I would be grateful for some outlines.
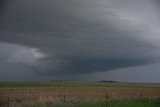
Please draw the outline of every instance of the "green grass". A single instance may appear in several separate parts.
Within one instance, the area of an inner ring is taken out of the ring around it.
[[[21,107],[160,107],[160,99],[140,99],[138,100],[113,100],[101,102],[96,102],[98,103],[93,102],[80,104],[53,104],[55,105],[51,104],[32,105],[22,104],[16,106]]]
[[[145,99],[141,100],[126,100],[114,101],[116,100],[110,101],[99,103],[88,103],[79,105],[75,105],[75,107],[160,107],[160,100],[156,99],[157,100],[152,100]]]
[[[95,82],[90,82],[92,83],[88,82],[53,82],[55,83],[49,82],[44,83],[38,82],[33,83],[35,82],[31,83],[0,83],[0,88],[37,88],[42,87],[40,88],[56,87],[152,87],[157,88],[155,87],[159,88],[160,86],[160,84],[156,83],[158,84],[155,83],[154,84],[152,83],[111,83]]]
[[[149,99],[151,100],[146,99],[142,99],[140,100],[121,100],[117,101],[115,100],[103,102],[95,103],[94,102],[81,104],[69,105],[70,104],[66,105],[68,104],[64,105],[48,105],[44,106],[38,105],[40,106],[34,106],[37,107],[160,107],[160,100],[156,99],[151,99],[153,100]]]

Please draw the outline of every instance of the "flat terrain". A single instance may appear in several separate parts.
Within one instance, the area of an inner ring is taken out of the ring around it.
[[[0,83],[0,104],[3,105],[3,104],[10,105],[26,103],[33,104],[75,104],[91,102],[99,102],[104,101],[115,100],[134,99],[132,100],[139,99],[160,99],[160,84],[138,83],[129,83],[109,82],[80,82],[64,81],[60,81],[58,82],[45,82],[15,83]]]

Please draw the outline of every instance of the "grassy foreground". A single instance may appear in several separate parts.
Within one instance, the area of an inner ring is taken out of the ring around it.
[[[0,107],[160,107],[160,84],[158,83],[130,83],[108,82],[72,82],[68,81],[62,82],[64,81],[60,82],[41,82],[19,83],[0,83]]]
[[[146,99],[143,99],[139,100],[123,100],[115,101],[117,100],[103,102],[101,103],[93,103],[83,104],[75,106],[76,107],[159,107],[160,105],[160,101],[157,99],[152,100]]]
[[[96,102],[91,102],[79,104],[53,104],[55,105],[51,104],[42,104],[37,105],[23,104],[17,105],[15,106],[22,107],[160,107],[160,99],[140,99],[138,100],[112,100],[103,102],[99,102],[95,103]]]

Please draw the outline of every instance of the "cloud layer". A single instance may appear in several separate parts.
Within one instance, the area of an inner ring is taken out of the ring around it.
[[[1,7],[0,16],[0,65],[3,65],[9,66],[9,64],[14,64],[22,67],[17,69],[26,71],[26,69],[39,75],[64,75],[87,74],[98,72],[103,72],[116,69],[158,63],[160,60],[160,43],[159,45],[160,36],[159,38],[158,9],[154,2],[147,0],[136,0],[132,1],[124,0],[80,0],[29,0],[15,0],[13,1],[9,0],[6,2],[2,1],[3,7]],[[3,72],[4,67],[0,66],[0,70]]]

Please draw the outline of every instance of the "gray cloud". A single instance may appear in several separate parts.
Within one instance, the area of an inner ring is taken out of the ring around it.
[[[148,0],[143,0],[129,1],[123,0],[119,1],[105,0],[66,0],[18,0],[10,1],[8,0],[2,8],[0,20],[0,48],[1,52],[0,54],[1,64],[5,63],[6,66],[11,64],[21,66],[20,69],[25,67],[33,71],[39,75],[66,75],[85,74],[97,72],[103,72],[116,69],[149,64],[156,63],[160,61],[159,35],[158,26],[159,28],[156,8],[154,8],[154,3]]]

